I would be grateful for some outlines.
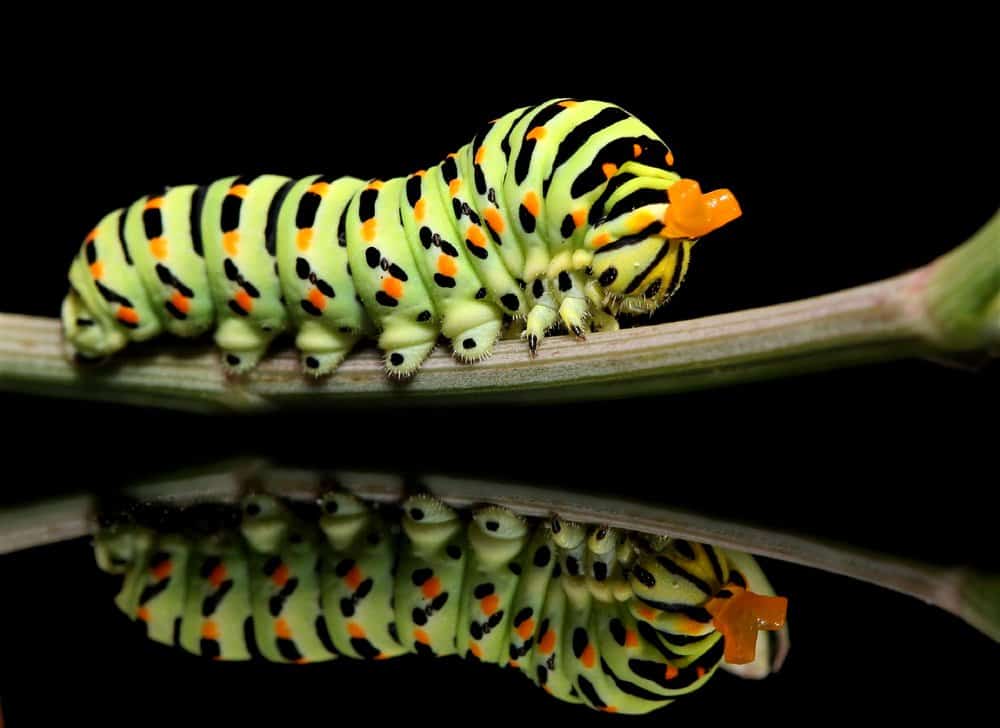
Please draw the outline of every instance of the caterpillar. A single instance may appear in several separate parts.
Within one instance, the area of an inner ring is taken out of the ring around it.
[[[775,596],[761,569],[750,555],[684,540],[550,518],[524,517],[494,504],[462,512],[423,492],[386,504],[370,503],[340,488],[303,502],[265,492],[250,492],[234,505],[204,504],[183,509],[156,508],[156,526],[141,516],[107,519],[93,541],[98,566],[122,578],[115,604],[154,640],[215,660],[261,659],[300,664],[343,658],[378,660],[404,655],[453,656],[517,669],[555,698],[603,711],[636,714],[649,712],[705,685],[720,665],[745,676],[760,677],[771,671],[766,662],[774,647],[755,648],[759,629],[773,637],[785,622],[787,599]]]
[[[70,289],[61,307],[65,338],[81,359],[99,359],[164,332],[192,338],[212,330],[227,373],[251,371],[279,333],[293,331],[304,371],[319,376],[333,371],[360,339],[375,338],[390,376],[413,375],[443,335],[460,361],[472,363],[489,355],[501,334],[523,336],[533,357],[545,333],[560,327],[583,339],[586,331],[616,330],[620,314],[651,312],[668,300],[684,279],[695,241],[742,214],[733,194],[726,188],[703,194],[697,182],[672,172],[673,153],[653,131],[622,108],[606,102],[557,99],[511,112],[484,126],[471,141],[435,167],[387,180],[317,175],[295,180],[275,175],[225,177],[205,186],[185,185],[157,191],[105,216],[85,239],[69,270]]]

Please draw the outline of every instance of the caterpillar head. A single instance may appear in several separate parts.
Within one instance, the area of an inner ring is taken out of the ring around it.
[[[622,213],[600,223],[589,231],[585,245],[594,251],[590,266],[591,274],[603,288],[612,312],[638,313],[651,312],[666,302],[679,286],[688,268],[691,248],[699,238],[739,217],[742,212],[732,193],[726,188],[703,194],[697,182],[689,179],[677,179],[667,189],[669,203],[654,202]]]
[[[102,308],[92,308],[84,297],[72,287],[62,303],[61,316],[66,339],[77,352],[84,357],[95,359],[110,355],[122,349],[128,343],[125,334],[103,312]]]

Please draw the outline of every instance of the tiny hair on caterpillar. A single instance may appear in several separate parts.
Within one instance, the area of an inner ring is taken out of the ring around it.
[[[412,376],[443,336],[461,362],[474,362],[490,355],[499,337],[521,335],[533,356],[546,333],[561,328],[582,339],[586,332],[618,329],[618,315],[655,311],[673,295],[686,275],[695,241],[742,214],[733,194],[726,188],[703,194],[697,182],[672,172],[674,154],[650,128],[615,104],[562,98],[510,112],[484,126],[471,141],[436,166],[389,180],[314,175],[297,180],[271,174],[225,177],[205,186],[185,185],[161,189],[105,216],[87,236],[69,271],[70,290],[61,307],[65,338],[80,360],[96,360],[166,332],[184,338],[213,332],[227,373],[250,372],[279,334],[292,333],[305,372],[318,376],[332,372],[361,339],[375,339],[390,376]]]
[[[525,516],[490,503],[457,510],[427,492],[373,502],[327,482],[320,496],[295,497],[254,490],[227,504],[129,506],[103,515],[93,543],[98,567],[120,578],[115,604],[153,640],[216,661],[260,659],[297,665],[346,658],[377,660],[404,655],[449,656],[515,669],[556,698],[607,712],[641,715],[704,686],[720,666],[743,677],[761,678],[777,669],[783,656],[778,637],[785,632],[786,598],[778,597],[755,560],[748,554],[687,540],[550,517]]]

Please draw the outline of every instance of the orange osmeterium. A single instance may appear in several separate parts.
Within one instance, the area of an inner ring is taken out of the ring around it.
[[[754,661],[757,633],[762,630],[775,631],[784,626],[787,612],[787,598],[756,594],[737,587],[727,586],[728,590],[734,592],[733,596],[725,598],[717,597],[710,599],[704,607],[712,615],[714,627],[723,635],[725,642],[724,660],[729,664],[746,664]]]
[[[663,221],[665,226],[663,234],[669,238],[698,238],[711,232],[738,218],[743,213],[731,190],[721,189],[702,194],[698,182],[690,179],[680,179],[668,189],[669,205],[664,215]]]

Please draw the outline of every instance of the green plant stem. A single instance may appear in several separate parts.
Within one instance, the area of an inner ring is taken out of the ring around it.
[[[675,323],[590,335],[585,343],[566,336],[546,339],[537,359],[531,360],[522,341],[500,341],[492,358],[473,365],[459,364],[440,347],[412,380],[400,383],[386,379],[378,353],[370,348],[352,355],[334,375],[316,382],[303,374],[292,351],[273,355],[242,380],[225,377],[214,351],[187,343],[137,347],[102,367],[83,367],[69,361],[58,321],[0,313],[0,390],[196,410],[266,410],[291,406],[365,405],[411,403],[479,404],[490,401],[541,403],[679,392],[914,356],[958,360],[1000,351],[1000,217],[998,213],[969,241],[921,269],[883,281],[801,301]]]
[[[758,527],[651,503],[565,490],[431,475],[420,478],[428,491],[450,505],[461,509],[487,502],[504,506],[522,515],[546,518],[556,513],[566,520],[687,539],[832,572],[905,594],[947,610],[1000,643],[1000,576],[959,568],[938,566],[782,531]],[[233,502],[252,489],[294,499],[314,500],[327,487],[323,472],[271,468],[265,462],[247,461],[223,464],[211,471],[130,488],[126,493],[143,503],[168,502],[181,505],[197,502]],[[97,499],[82,494],[0,512],[0,554],[86,535],[96,530]],[[399,502],[406,493],[404,479],[396,475],[366,472],[336,472],[335,481],[368,501]]]

